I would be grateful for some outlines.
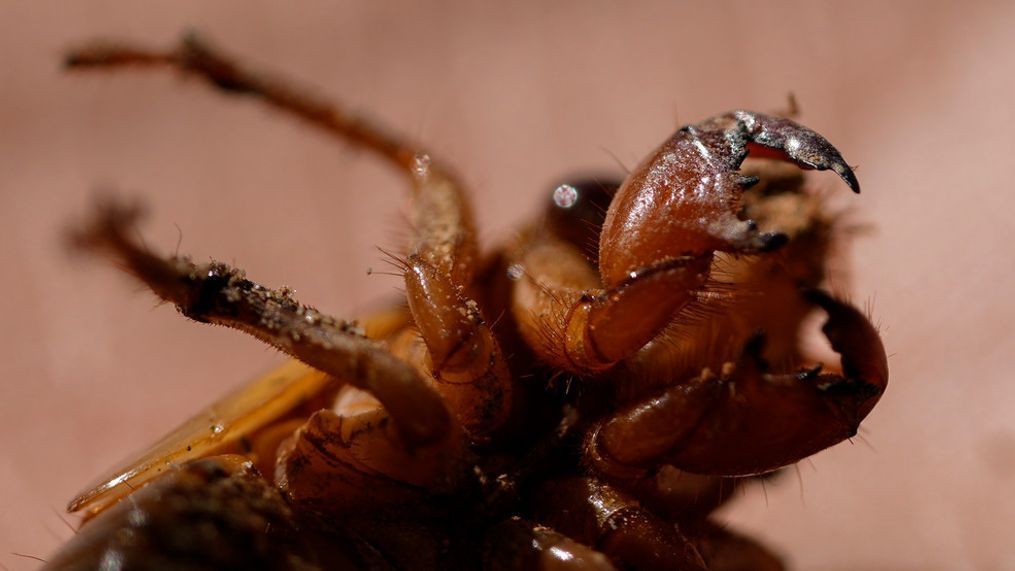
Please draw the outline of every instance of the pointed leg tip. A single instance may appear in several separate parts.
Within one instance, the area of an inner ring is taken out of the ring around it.
[[[859,194],[861,191],[859,183],[853,168],[841,161],[837,161],[832,164],[832,170],[842,178],[854,193]]]
[[[821,170],[832,170],[843,179],[854,193],[860,193],[860,186],[853,170],[845,161],[838,150],[822,135],[788,118],[774,117],[760,113],[742,110],[729,113],[726,117],[733,117],[747,137],[749,142],[769,149],[769,153],[775,153],[775,157],[796,162],[800,167]]]
[[[65,54],[61,62],[61,68],[65,70],[71,70],[82,66],[86,62],[80,53],[74,52]]]
[[[761,181],[760,177],[751,175],[741,176],[737,181],[742,189],[746,190],[754,186]]]

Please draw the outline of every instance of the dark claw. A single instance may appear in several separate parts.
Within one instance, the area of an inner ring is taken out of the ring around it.
[[[757,184],[761,179],[757,176],[743,176],[738,180],[738,184],[745,190],[750,188]]]
[[[887,386],[888,380],[888,366],[883,344],[876,329],[862,312],[850,304],[836,299],[823,290],[815,289],[805,289],[800,292],[805,300],[818,306],[828,314],[828,319],[822,327],[822,331],[828,339],[834,351],[840,354],[842,370],[846,380],[865,383],[872,388],[874,396],[867,402],[863,415],[867,413]]]
[[[741,197],[745,188],[754,180],[738,170],[754,146],[768,154],[805,168],[831,169],[838,173],[854,191],[859,191],[859,185],[852,171],[837,150],[820,135],[789,120],[746,111],[734,111],[681,128],[659,147],[652,156],[637,167],[618,190],[611,204],[600,234],[599,263],[604,283],[612,285],[625,281],[631,272],[662,259],[720,251],[744,254],[773,249],[785,238],[771,236],[763,237],[756,224],[738,217]]]
[[[787,156],[799,165],[819,170],[831,170],[838,174],[855,193],[860,193],[859,183],[851,167],[844,160],[838,150],[819,134],[789,119],[774,117],[750,111],[738,110],[730,114],[742,126],[751,142],[784,152]]]

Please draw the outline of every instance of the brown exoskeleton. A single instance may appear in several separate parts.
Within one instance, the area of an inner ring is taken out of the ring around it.
[[[102,479],[70,503],[88,519],[78,535],[47,564],[46,569],[335,569],[781,569],[780,559],[765,548],[710,521],[709,514],[749,477],[770,473],[852,436],[885,390],[888,374],[884,349],[875,328],[859,310],[821,289],[836,224],[818,197],[804,192],[800,169],[832,170],[859,193],[852,169],[822,136],[788,119],[747,111],[726,113],[678,130],[623,181],[572,181],[556,188],[546,215],[493,255],[481,256],[466,194],[447,166],[418,148],[345,110],[235,62],[191,35],[172,51],[155,51],[124,44],[97,43],[71,53],[67,64],[74,69],[173,68],[206,80],[224,92],[253,97],[380,157],[404,174],[413,196],[411,243],[397,263],[403,271],[407,303],[356,324],[332,318],[295,300],[290,291],[261,287],[232,266],[157,255],[134,237],[139,208],[116,201],[101,202],[91,218],[72,232],[75,247],[107,256],[192,320],[237,328],[297,359],[213,404],[151,448],[143,457]],[[838,369],[810,365],[799,344],[801,322],[816,308],[828,315],[823,331],[842,360]],[[578,380],[576,391],[554,381],[561,373]],[[487,318],[505,314],[495,329]]]

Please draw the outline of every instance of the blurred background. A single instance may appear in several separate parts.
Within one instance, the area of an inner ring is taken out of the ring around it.
[[[183,252],[235,262],[262,283],[293,286],[301,299],[337,316],[355,316],[392,295],[400,280],[366,273],[380,265],[376,245],[398,247],[404,194],[398,178],[371,160],[253,102],[225,98],[166,72],[64,75],[58,66],[65,48],[95,37],[125,38],[168,47],[184,29],[195,28],[232,53],[306,83],[398,128],[458,168],[474,194],[484,244],[490,248],[541,207],[551,184],[563,174],[633,165],[678,125],[733,108],[777,109],[792,91],[802,105],[801,121],[829,137],[858,169],[864,193],[855,198],[830,174],[812,176],[869,228],[849,249],[853,298],[872,307],[891,355],[892,384],[856,440],[802,462],[799,472],[743,495],[724,517],[783,552],[797,569],[1015,569],[1009,534],[1015,522],[1015,383],[1011,382],[1015,279],[1009,160],[1015,89],[1015,3],[1005,2],[653,2],[391,3],[303,1],[0,1],[0,8],[0,258],[5,269],[0,289],[0,564],[9,570],[35,569],[43,559],[71,534],[61,514],[66,501],[97,474],[149,443],[206,402],[283,359],[242,334],[187,323],[111,268],[71,257],[60,245],[61,230],[88,209],[95,188],[105,185],[142,198],[151,209],[144,234],[156,248]]]

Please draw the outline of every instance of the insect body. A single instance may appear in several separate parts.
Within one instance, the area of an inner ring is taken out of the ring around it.
[[[857,193],[860,185],[838,151],[818,134],[787,119],[742,110],[720,115],[677,131],[623,181],[573,181],[556,189],[546,214],[503,249],[481,257],[466,196],[448,166],[367,121],[236,63],[191,35],[176,50],[161,52],[106,42],[75,51],[67,61],[72,68],[171,67],[207,80],[222,91],[253,97],[376,154],[404,174],[413,197],[412,238],[404,255],[395,259],[405,278],[406,304],[356,324],[335,319],[295,300],[290,292],[261,286],[232,266],[157,255],[133,236],[139,209],[116,201],[105,201],[72,235],[77,248],[106,255],[191,319],[244,331],[298,359],[214,404],[157,444],[138,461],[115,471],[71,501],[70,511],[85,511],[90,520],[46,568],[474,569],[778,569],[782,563],[764,548],[709,521],[708,514],[749,478],[777,470],[852,436],[885,389],[888,375],[884,350],[876,331],[862,312],[820,289],[837,221],[807,192],[797,166],[835,172]],[[841,358],[840,368],[815,367],[799,349],[800,324],[815,309],[828,315],[823,331]],[[574,379],[577,390],[563,390],[561,374]],[[770,158],[743,162],[759,148]],[[495,328],[487,318],[504,314]]]

